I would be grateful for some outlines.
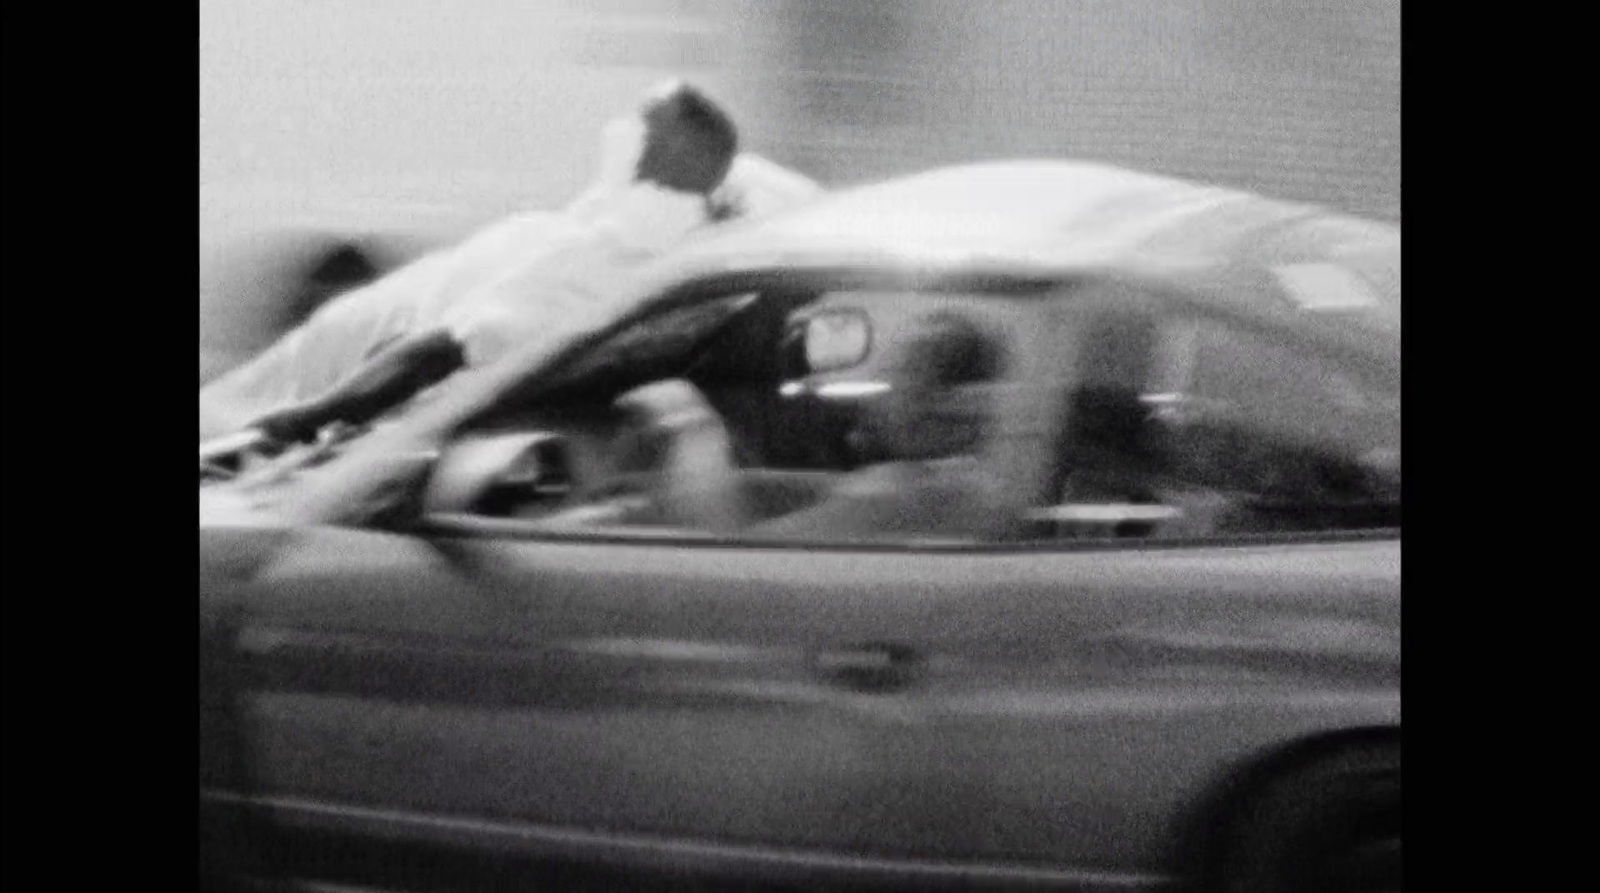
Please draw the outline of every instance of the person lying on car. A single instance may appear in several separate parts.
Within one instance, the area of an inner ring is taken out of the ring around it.
[[[636,114],[614,120],[606,129],[598,181],[560,214],[525,214],[484,231],[457,248],[428,257],[330,304],[255,360],[202,391],[202,439],[253,427],[280,443],[307,440],[332,421],[362,423],[382,414],[465,366],[482,366],[534,340],[548,341],[587,327],[606,313],[605,300],[620,275],[667,250],[711,221],[714,194],[726,205],[749,205],[722,188],[737,157],[738,134],[729,116],[696,88],[677,81],[649,93]],[[754,211],[769,210],[775,201],[809,199],[811,182],[794,175],[759,194]],[[753,181],[774,182],[769,162],[745,162]]]

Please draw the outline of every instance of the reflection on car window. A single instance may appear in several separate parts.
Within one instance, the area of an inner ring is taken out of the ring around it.
[[[1037,513],[1046,535],[1072,537],[1198,536],[1372,529],[1399,527],[1399,395],[1361,381],[1329,360],[1220,323],[1130,314],[1104,317],[1088,330],[1081,368],[1067,406],[1068,418],[1049,504]]]

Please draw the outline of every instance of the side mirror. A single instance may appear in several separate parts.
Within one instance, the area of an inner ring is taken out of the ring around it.
[[[532,500],[557,500],[565,497],[570,488],[564,440],[559,436],[542,432],[517,432],[467,437],[449,446],[439,458],[423,492],[422,509],[424,514],[500,513],[494,508],[495,497],[503,495],[521,502]]]

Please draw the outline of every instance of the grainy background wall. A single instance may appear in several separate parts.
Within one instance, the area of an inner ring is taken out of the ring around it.
[[[1280,196],[1331,203],[1368,215],[1398,219],[1400,204],[1400,26],[1397,0],[985,0],[786,0],[778,16],[780,65],[761,75],[770,96],[788,98],[761,107],[775,112],[769,130],[785,133],[795,159],[809,170],[844,179],[976,158],[1016,155],[1081,156],[1255,189]]]

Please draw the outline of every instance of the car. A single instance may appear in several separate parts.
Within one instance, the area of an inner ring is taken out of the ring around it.
[[[841,879],[935,888],[1400,890],[1400,242],[1397,227],[1242,193],[1074,161],[1016,161],[964,165],[841,191],[798,211],[709,236],[638,272],[615,314],[578,335],[457,376],[376,424],[202,475],[200,540],[202,857],[209,870],[419,889],[402,865],[506,866],[556,860],[810,884]],[[859,433],[898,396],[900,371],[930,314],[982,330],[1003,358],[979,392],[984,437],[970,450],[992,521],[970,531],[898,518],[883,535],[772,532],[770,524],[826,503],[884,463],[906,463],[910,482],[939,462],[889,454]]]

